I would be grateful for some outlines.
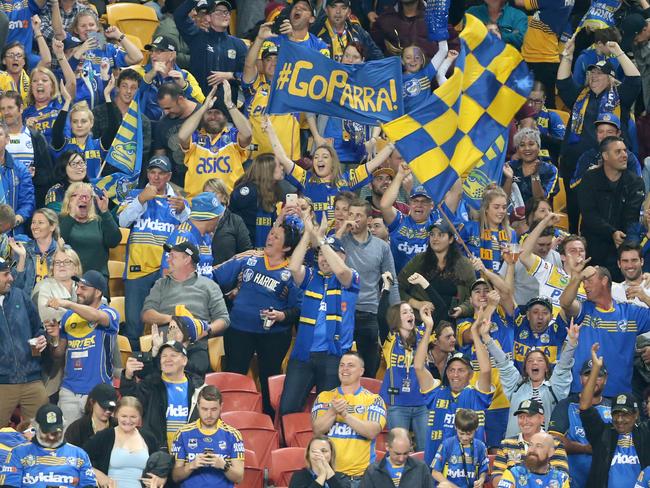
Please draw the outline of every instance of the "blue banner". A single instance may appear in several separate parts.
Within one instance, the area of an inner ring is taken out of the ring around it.
[[[402,84],[402,66],[399,58],[395,57],[353,65],[345,65],[331,60],[318,52],[291,41],[281,41],[278,59],[267,109],[267,114],[281,114],[299,112],[322,114],[370,125],[389,121],[403,115]]]

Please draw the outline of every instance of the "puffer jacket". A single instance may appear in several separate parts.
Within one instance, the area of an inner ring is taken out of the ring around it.
[[[31,174],[25,165],[19,162],[15,162],[10,154],[5,150],[5,164],[0,166],[0,174],[5,195],[5,202],[11,206],[16,214],[21,216],[25,222],[30,218],[35,208],[35,196],[34,187]],[[15,234],[24,233],[22,224],[14,229]]]

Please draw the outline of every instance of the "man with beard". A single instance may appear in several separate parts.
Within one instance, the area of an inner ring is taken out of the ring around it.
[[[63,415],[60,408],[51,404],[47,404],[40,407],[35,417],[36,429],[36,434],[30,443],[21,444],[12,450],[3,466],[2,486],[18,487],[29,486],[36,488],[45,488],[49,486],[68,487],[96,487],[96,480],[92,465],[85,451],[78,447],[65,442],[63,438]]]
[[[371,204],[372,210],[372,217],[382,217],[380,205],[381,199],[385,192],[392,182],[395,176],[395,171],[390,167],[381,166],[372,173],[373,178],[368,186],[370,194],[364,198]],[[398,199],[393,203],[393,207],[404,214],[409,214],[409,206],[401,200],[398,194]],[[406,200],[406,195],[402,195],[402,199]],[[402,188],[400,188],[400,193],[404,193]],[[397,152],[396,148],[393,152]]]
[[[643,467],[650,465],[650,424],[646,422],[639,424],[639,406],[632,394],[619,394],[613,399],[611,411],[612,423],[606,423],[593,405],[593,398],[599,373],[603,365],[603,357],[598,357],[599,343],[593,343],[591,350],[592,369],[580,399],[580,417],[584,427],[586,437],[592,447],[593,458],[586,485],[591,488],[633,486]]]
[[[223,82],[223,100],[226,108],[235,125],[228,129],[226,116],[219,108],[213,107],[216,97],[216,86],[212,89],[199,109],[192,113],[181,125],[178,134],[181,149],[185,152],[184,163],[187,168],[184,189],[190,199],[202,192],[206,182],[213,178],[218,178],[225,182],[229,194],[232,191],[234,184],[244,173],[242,165],[248,155],[248,147],[252,140],[252,131],[250,123],[231,100],[230,84]]]
[[[221,392],[214,386],[208,385],[199,390],[197,404],[199,419],[180,428],[173,441],[172,453],[176,459],[171,478],[183,488],[194,488],[209,486],[231,487],[243,480],[244,474],[244,443],[239,431],[223,422],[220,417],[223,404]]]
[[[625,242],[618,249],[618,266],[625,281],[618,283],[612,283],[612,298],[619,302],[629,302],[644,308],[648,308],[650,303],[650,288],[644,286],[643,273],[643,269],[644,261],[642,255],[642,251],[639,245]]]
[[[74,275],[72,279],[77,283],[77,301],[55,298],[48,299],[47,306],[54,309],[67,309],[61,320],[60,326],[56,321],[49,321],[46,325],[46,330],[53,340],[50,344],[54,358],[60,358],[65,356],[66,362],[59,398],[59,405],[63,411],[67,426],[83,415],[88,394],[98,383],[110,383],[112,379],[112,360],[115,341],[119,328],[119,315],[117,311],[102,302],[102,298],[106,295],[107,285],[106,279],[99,271],[89,270],[80,277]]]
[[[541,486],[548,487],[569,488],[569,476],[565,473],[555,468],[550,465],[550,460],[554,453],[554,441],[552,436],[541,431],[533,436],[525,458],[524,465],[518,465],[505,471],[503,476],[498,484],[498,488],[517,488],[531,486]]]

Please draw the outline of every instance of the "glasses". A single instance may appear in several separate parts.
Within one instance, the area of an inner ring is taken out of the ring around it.
[[[73,261],[71,260],[54,260],[53,263],[56,266],[68,266],[73,264]]]
[[[528,102],[532,105],[543,105],[545,100],[543,99],[529,99]]]
[[[219,9],[220,10],[215,10],[211,13],[213,14],[225,17],[229,16],[231,13],[231,12],[227,10],[223,10]]]
[[[87,163],[84,161],[72,161],[68,163],[69,166],[73,168],[82,168],[87,166]]]
[[[76,198],[80,199],[89,200],[91,199],[91,196],[87,194],[72,194],[72,198]]]
[[[20,53],[7,53],[6,52],[5,57],[10,58],[18,59],[22,59],[26,56],[24,54]]]

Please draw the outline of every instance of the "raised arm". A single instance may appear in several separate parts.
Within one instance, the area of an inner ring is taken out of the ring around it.
[[[64,42],[57,39],[52,40],[52,52],[57,61],[58,62],[63,74],[65,82],[65,86],[69,93],[73,95],[73,99],[76,92],[76,77],[74,72],[72,69],[64,52]]]
[[[192,134],[196,131],[201,121],[203,116],[213,105],[216,98],[215,94],[218,86],[214,86],[206,97],[203,104],[196,110],[183,122],[178,131],[178,137],[181,148],[185,151],[189,149]]]
[[[393,206],[398,197],[400,188],[404,179],[411,174],[411,168],[405,163],[401,163],[396,174],[391,183],[382,196],[380,203],[380,208],[383,218],[387,225],[389,225],[394,221],[397,216],[397,211]]]
[[[387,160],[390,156],[395,147],[393,143],[388,143],[376,156],[366,163],[366,166],[368,174],[372,174],[374,171],[376,169]]]
[[[640,76],[639,70],[637,67],[621,48],[617,42],[613,41],[608,41],[606,45],[610,52],[615,56],[619,63],[626,77]]]
[[[229,81],[224,81],[220,84],[223,86],[223,98],[224,104],[228,111],[238,132],[238,143],[241,148],[248,148],[252,141],[252,128],[248,119],[246,118],[232,101],[231,87]]]
[[[590,258],[588,258],[580,263],[576,263],[572,256],[567,255],[567,264],[569,264],[570,278],[569,282],[563,291],[560,297],[560,305],[567,320],[580,314],[580,304],[577,299],[578,290],[584,278],[589,276],[597,271],[592,266],[585,267]]]
[[[304,231],[299,242],[290,258],[288,268],[292,275],[293,279],[297,286],[300,286],[304,281],[306,270],[304,263],[305,256],[309,246],[310,237],[308,229],[313,226],[307,213],[303,214]]]
[[[326,237],[328,222],[324,216],[321,220],[320,226],[316,229],[312,227],[310,230],[310,236],[312,245],[318,248],[328,263],[332,271],[343,286],[347,288],[351,285],[353,277],[353,271],[338,254],[337,252],[332,249]]]
[[[534,265],[533,250],[537,241],[541,235],[545,228],[556,225],[561,220],[558,214],[549,213],[536,225],[523,242],[521,248],[521,253],[519,257],[520,262],[529,270]]]
[[[266,40],[276,36],[271,30],[273,23],[269,23],[261,24],[257,35],[253,43],[250,47],[246,56],[242,76],[242,81],[246,84],[252,83],[256,78],[258,74],[258,70],[257,66],[259,53],[263,45]]]
[[[428,349],[434,324],[430,309],[426,308],[420,312],[421,317],[425,326],[424,334],[418,343],[413,363],[421,392],[427,393],[440,385],[440,381],[434,378],[428,369],[425,364],[428,353]]]
[[[561,56],[561,60],[558,68],[557,75],[557,80],[562,80],[567,79],[571,77],[571,71],[573,58],[575,47],[575,35],[569,39],[565,45]]]
[[[44,36],[41,31],[41,20],[38,15],[34,15],[31,19],[32,26],[34,37],[36,41],[39,53],[41,58],[37,66],[48,67],[51,65],[52,57],[46,41]]]
[[[591,351],[592,368],[587,381],[580,395],[579,407],[582,412],[588,409],[592,406],[596,382],[603,364],[603,357],[598,357],[597,353],[599,349],[599,343],[595,342],[592,346]]]
[[[470,259],[475,270],[479,272],[483,276],[491,283],[500,296],[500,303],[506,312],[511,316],[514,312],[514,263],[509,261],[505,277],[502,276],[486,268],[481,259],[473,255]]]
[[[479,378],[476,384],[478,390],[482,392],[486,393],[491,391],[491,365],[488,351],[485,345],[480,338],[479,329],[486,323],[490,322],[489,315],[487,318],[484,314],[479,314],[479,318],[475,320],[471,327],[471,332],[474,342],[474,346],[479,367]]]
[[[105,31],[106,38],[116,40],[121,47],[126,51],[125,61],[130,65],[139,64],[143,59],[143,55],[139,48],[115,26],[110,26]]]
[[[279,162],[282,164],[286,174],[291,173],[295,164],[287,155],[282,145],[268,116],[264,114],[262,121],[262,128],[267,135],[271,144],[274,153]]]

